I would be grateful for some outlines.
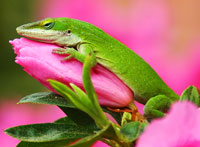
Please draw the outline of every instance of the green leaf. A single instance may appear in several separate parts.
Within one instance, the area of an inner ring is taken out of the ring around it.
[[[78,109],[76,109],[65,107],[59,107],[70,119],[78,125],[83,125],[81,126],[87,125],[91,125],[89,124],[94,125],[96,126],[94,120],[86,113]]]
[[[46,123],[42,124],[35,124],[19,126],[6,129],[4,132],[9,135],[22,141],[33,142],[45,142],[49,141],[66,140],[72,140],[82,138],[94,134],[93,132],[98,130],[96,129],[95,131],[94,128],[86,127],[88,126],[83,127],[75,125],[64,124],[58,123]]]
[[[127,142],[132,142],[136,140],[143,131],[146,125],[147,125],[146,123],[142,123],[138,121],[134,122],[132,122],[124,124],[120,130],[120,132],[124,137],[125,139],[126,137]]]
[[[89,147],[102,137],[102,134],[103,136],[105,132],[106,134],[106,131],[112,126],[110,124],[108,125],[104,128],[101,130],[97,132],[93,135],[91,135],[87,137],[81,139],[69,147]]]
[[[26,96],[19,101],[18,104],[28,103],[41,104],[46,104],[55,105],[59,106],[59,107],[65,114],[69,116],[72,120],[73,121],[79,125],[84,125],[90,123],[94,123],[94,120],[86,113],[76,108],[75,107],[75,106],[66,100],[66,99],[59,95],[55,93],[51,92],[38,92],[40,93],[36,93],[29,95]],[[120,125],[122,113],[118,113],[110,111],[103,107],[102,109],[106,112],[108,113],[115,118],[115,119]]]
[[[28,142],[22,141],[16,146],[19,147],[57,147],[70,146],[69,144],[70,144],[76,140],[78,139],[66,139],[64,140],[53,141],[43,142]],[[96,141],[101,139],[101,138],[108,129],[112,127],[111,126],[110,124],[103,129],[99,131],[97,130],[95,130],[93,135],[89,135],[89,136],[83,138],[71,145],[71,147],[88,147],[95,143]],[[73,122],[71,122],[70,118],[66,117],[64,117],[62,118],[57,120],[53,123],[65,123],[69,124],[72,123],[73,125]]]
[[[44,104],[57,105],[64,113],[70,117],[70,119],[79,125],[85,125],[89,123],[90,124],[94,123],[94,121],[89,115],[82,111],[76,108],[75,107],[74,105],[70,103],[64,98],[63,97],[52,92],[39,92],[41,93],[36,93],[26,96],[19,101],[19,104],[26,103]]]
[[[16,146],[19,147],[62,147],[68,145],[76,140],[75,138],[74,140],[72,139],[68,140],[61,140],[57,141],[43,142],[28,142],[22,141]]]
[[[36,93],[26,96],[19,101],[18,104],[27,103],[42,104],[47,104],[61,106],[66,107],[75,108],[75,106],[67,101],[66,99],[59,95],[52,92],[39,92],[41,93]]]
[[[180,97],[180,101],[187,100],[192,102],[198,106],[199,106],[199,100],[200,102],[199,98],[200,100],[198,90],[197,88],[193,86],[189,86],[189,87],[185,89]]]
[[[59,119],[53,122],[59,124],[61,123],[62,124],[77,125],[77,124],[68,117],[63,117]]]

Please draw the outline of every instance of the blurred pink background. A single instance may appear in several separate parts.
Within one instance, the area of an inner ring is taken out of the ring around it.
[[[162,0],[142,0],[138,1],[134,0],[42,0],[37,3],[35,14],[37,19],[42,19],[48,17],[67,17],[79,19],[93,24],[101,28],[106,32],[126,45],[146,60],[156,71],[169,86],[179,94],[189,85],[200,86],[200,35],[200,0]],[[24,104],[18,105],[15,103],[19,100],[13,101],[9,101],[8,99],[0,104],[0,128],[3,130],[8,127],[25,124],[44,122],[50,122],[64,115],[59,109],[53,106],[39,105],[30,105]],[[1,146],[10,147],[15,146],[18,141],[1,132],[0,133]],[[95,147],[103,145],[101,144],[96,144]]]

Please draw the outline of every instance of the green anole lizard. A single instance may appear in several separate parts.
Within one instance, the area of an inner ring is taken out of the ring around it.
[[[95,55],[95,59],[93,63],[94,67],[98,63],[108,69],[120,78],[134,93],[134,99],[140,103],[145,104],[144,112],[146,117],[151,118],[160,117],[164,116],[164,112],[168,109],[171,103],[179,99],[179,97],[174,91],[170,89],[150,66],[140,57],[130,49],[123,44],[95,26],[86,22],[68,18],[48,18],[43,20],[23,25],[17,28],[17,32],[21,35],[38,41],[51,43],[56,44],[62,47],[57,49],[53,50],[54,53],[61,54],[66,54],[70,55],[63,59],[66,60],[72,57],[80,61],[80,62],[84,62],[85,57],[89,54]]]

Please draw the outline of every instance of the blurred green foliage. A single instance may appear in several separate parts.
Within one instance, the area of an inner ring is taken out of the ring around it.
[[[37,12],[37,8],[39,7],[39,1],[35,0],[2,0],[0,6],[0,16],[1,20],[0,27],[0,33],[1,31],[0,40],[1,51],[0,58],[0,75],[1,79],[0,90],[0,98],[6,98],[10,97],[23,96],[27,94],[44,90],[44,87],[40,84],[34,79],[26,73],[23,71],[22,67],[15,63],[14,61],[15,55],[11,45],[7,42],[10,40],[14,40],[12,39],[21,37],[16,33],[16,27],[23,24],[34,20],[37,16],[35,15],[39,12]]]

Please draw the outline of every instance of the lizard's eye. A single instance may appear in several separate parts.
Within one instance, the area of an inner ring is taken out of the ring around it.
[[[46,20],[41,21],[40,26],[47,30],[52,28],[55,24],[55,20],[52,18],[47,18],[49,19],[44,19]]]
[[[53,22],[45,22],[47,23],[43,23],[45,24],[43,25],[45,29],[51,29],[53,27],[55,23]]]

